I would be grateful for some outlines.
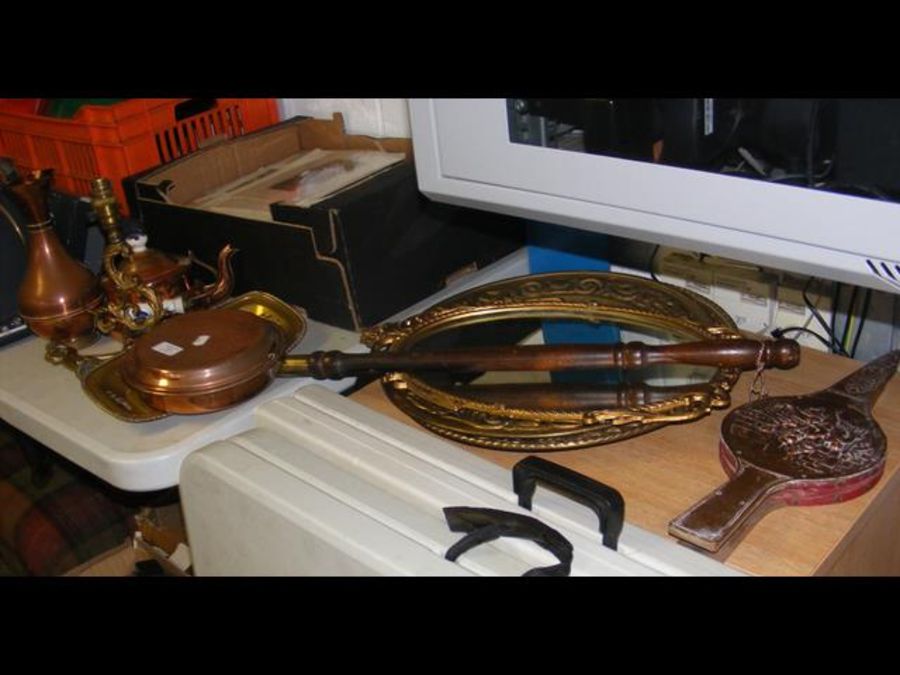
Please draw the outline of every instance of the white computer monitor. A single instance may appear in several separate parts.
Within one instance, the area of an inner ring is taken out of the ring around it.
[[[518,143],[510,139],[507,99],[410,99],[410,118],[420,190],[435,200],[516,215],[652,243],[729,257],[778,269],[896,293],[900,293],[900,204],[659,164]]]

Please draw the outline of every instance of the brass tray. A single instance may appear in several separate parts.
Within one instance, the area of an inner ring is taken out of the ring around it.
[[[564,272],[521,277],[483,286],[450,298],[403,322],[378,326],[364,331],[361,340],[373,351],[407,351],[426,338],[445,331],[485,322],[528,318],[578,320],[594,323],[610,321],[650,330],[665,331],[685,340],[729,340],[743,337],[726,311],[692,291],[630,275],[593,272]],[[508,451],[560,451],[613,442],[654,430],[668,423],[689,421],[707,415],[711,409],[730,406],[730,391],[742,371],[737,368],[719,368],[705,384],[659,401],[640,405],[586,410],[576,406],[553,410],[524,407],[458,395],[451,387],[434,387],[416,375],[392,371],[381,378],[386,395],[399,409],[433,432],[462,443]]]
[[[122,377],[121,365],[128,348],[114,355],[105,357],[81,356],[71,348],[55,343],[50,343],[47,348],[46,359],[54,363],[63,363],[76,372],[88,397],[104,411],[123,421],[132,422],[148,422],[168,417],[169,413],[163,412],[150,406],[137,391],[127,385]],[[284,302],[273,295],[258,291],[251,291],[240,296],[223,301],[216,308],[236,309],[254,314],[275,324],[281,334],[288,351],[297,345],[305,334],[307,325],[305,312]]]

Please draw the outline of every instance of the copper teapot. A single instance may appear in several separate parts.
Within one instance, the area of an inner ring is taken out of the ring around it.
[[[125,239],[131,250],[131,256],[120,263],[119,270],[126,275],[138,278],[141,282],[154,289],[169,311],[180,313],[189,308],[209,306],[229,296],[234,282],[230,259],[237,250],[227,244],[219,253],[216,269],[190,254],[186,256],[173,255],[147,247],[148,236],[144,234],[132,234]],[[195,264],[215,274],[215,280],[208,284],[199,284],[191,280],[191,268]],[[108,294],[113,283],[112,279],[104,278],[104,287]]]
[[[118,271],[129,278],[136,278],[142,283],[155,289],[161,299],[168,300],[182,296],[187,290],[189,285],[188,276],[190,261],[183,257],[175,257],[154,249],[147,248],[147,235],[135,234],[125,238],[128,254],[117,265]],[[116,291],[117,287],[113,278],[106,274],[102,280],[103,287],[108,296],[112,296]]]

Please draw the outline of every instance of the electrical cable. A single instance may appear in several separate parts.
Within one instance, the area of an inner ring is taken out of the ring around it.
[[[830,319],[830,328],[829,335],[836,335],[836,323],[837,311],[842,289],[842,282],[835,282],[832,294],[832,311]]]
[[[857,196],[877,199],[883,201],[894,202],[898,201],[877,187],[858,184],[840,183],[826,183],[822,189],[831,192],[835,192],[852,196]]]
[[[648,265],[649,269],[650,276],[654,281],[659,282],[659,280],[654,270],[654,264],[660,248],[660,245],[655,245],[651,254]]]
[[[826,347],[831,350],[832,346],[827,339],[818,333],[810,329],[797,326],[790,327],[773,329],[770,334],[777,339],[782,337],[786,332],[801,332],[809,334],[813,336],[821,342]]]
[[[825,321],[821,314],[809,298],[808,294],[808,290],[815,277],[810,277],[804,287],[802,293],[804,301],[807,307],[822,327],[826,332],[831,341],[830,348],[833,353],[837,353],[843,356],[849,356],[842,344],[838,342],[834,332]]]
[[[719,167],[718,171],[721,172],[724,164],[728,157],[728,153],[732,151],[735,139],[738,137],[738,133],[742,126],[747,115],[743,99],[738,99],[735,106],[732,111],[734,117],[730,128],[721,144],[721,149],[707,161],[711,164],[715,164]]]
[[[841,341],[841,345],[845,352],[849,355],[848,348],[849,336],[852,335],[852,327],[856,316],[854,312],[859,291],[859,287],[854,286],[851,295],[848,307],[847,308],[843,334]]]
[[[744,168],[746,164],[746,160],[741,159],[741,161],[738,165],[734,167],[724,166],[720,171],[720,173],[727,174],[733,173],[737,174],[741,174],[745,173]]]
[[[803,174],[786,174],[779,176],[771,177],[767,177],[765,181],[772,183],[779,183],[791,180],[807,180],[812,179],[814,182],[809,187],[817,188],[816,181],[820,181],[828,176],[833,165],[829,159],[824,161],[825,166],[821,172],[817,174],[811,175],[807,173]]]
[[[859,324],[850,354],[852,358],[855,358],[858,346],[866,320],[872,295],[872,289],[866,289],[860,315]]]

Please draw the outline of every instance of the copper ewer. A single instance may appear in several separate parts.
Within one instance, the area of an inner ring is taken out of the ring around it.
[[[102,303],[102,293],[96,278],[88,268],[71,257],[60,241],[53,227],[48,205],[49,186],[52,179],[52,170],[31,171],[19,182],[8,186],[29,215],[27,268],[17,296],[20,315],[35,334],[51,340],[81,346],[92,341],[96,336],[93,312]]]

